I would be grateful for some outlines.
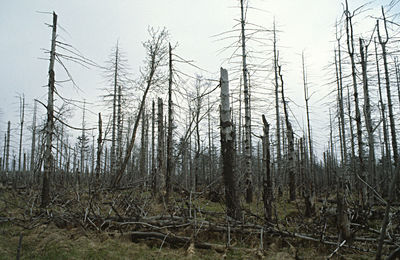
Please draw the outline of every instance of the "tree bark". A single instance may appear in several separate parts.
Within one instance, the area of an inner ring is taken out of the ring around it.
[[[234,150],[234,137],[233,126],[230,120],[230,114],[231,112],[229,100],[229,85],[228,74],[227,70],[221,68],[220,70],[221,76],[220,80],[221,90],[221,106],[220,110],[221,134],[221,153],[223,166],[222,169],[222,175],[225,187],[225,201],[227,209],[227,215],[235,219],[241,219],[241,210],[238,196],[236,190],[236,181],[234,171],[234,162],[233,160],[235,151]]]
[[[50,58],[49,71],[48,94],[47,112],[46,133],[46,144],[44,156],[44,169],[42,186],[41,199],[41,207],[45,207],[49,204],[50,200],[50,180],[49,178],[54,168],[53,164],[52,147],[52,142],[54,131],[54,99],[55,81],[55,77],[54,66],[56,51],[55,53],[56,45],[56,36],[57,20],[57,16],[55,12],[53,12],[52,38],[51,45]]]

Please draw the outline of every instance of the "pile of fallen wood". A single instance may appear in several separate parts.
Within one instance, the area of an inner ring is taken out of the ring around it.
[[[142,241],[146,242],[156,240],[161,246],[166,245],[174,247],[187,247],[192,246],[203,249],[211,249],[222,251],[228,248],[234,250],[262,250],[267,249],[272,237],[278,237],[284,239],[302,240],[317,244],[323,244],[331,248],[332,256],[340,250],[354,250],[373,253],[380,232],[366,225],[352,222],[352,228],[355,232],[351,241],[340,241],[337,235],[337,229],[328,223],[329,211],[305,222],[300,213],[298,218],[285,218],[274,223],[266,222],[255,213],[248,210],[244,212],[243,221],[237,221],[229,218],[222,212],[206,211],[200,206],[192,202],[183,201],[168,205],[159,204],[151,199],[151,194],[145,195],[145,193],[138,195],[131,191],[104,191],[101,195],[78,191],[70,192],[64,191],[54,196],[49,207],[45,209],[39,207],[39,193],[33,190],[15,191],[8,197],[1,196],[3,207],[0,212],[0,225],[5,222],[31,229],[47,224],[54,223],[57,227],[67,229],[79,227],[85,230],[104,233],[113,236],[128,236],[133,242]],[[387,252],[393,251],[399,247],[399,235],[392,233],[384,242]],[[245,248],[236,246],[239,240],[241,245],[249,245]],[[155,204],[160,208],[155,210]]]

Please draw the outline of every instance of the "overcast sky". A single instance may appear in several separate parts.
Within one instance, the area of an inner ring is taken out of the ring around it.
[[[45,23],[51,23],[51,15],[37,12],[50,12],[54,10],[59,16],[59,40],[71,44],[87,57],[102,65],[109,55],[117,40],[125,53],[133,77],[138,75],[139,67],[143,64],[144,54],[142,42],[146,40],[148,26],[165,27],[170,31],[172,42],[177,42],[179,55],[195,61],[197,65],[210,71],[217,73],[229,53],[216,54],[227,42],[217,41],[211,36],[231,29],[236,24],[240,14],[237,0],[116,0],[112,1],[98,0],[72,0],[66,1],[44,0],[3,0],[0,4],[0,71],[1,85],[0,106],[0,132],[3,137],[7,121],[11,120],[14,127],[18,125],[18,95],[24,93],[28,104],[31,108],[34,97],[46,101],[46,92],[48,61],[39,58],[49,58],[42,49],[49,49],[51,30]],[[327,80],[325,68],[331,61],[335,37],[334,23],[343,13],[342,1],[330,0],[250,0],[250,6],[258,9],[249,11],[248,21],[271,29],[274,16],[280,32],[279,37],[280,52],[285,65],[284,69],[289,96],[301,106],[303,101],[301,67],[301,52],[305,50],[310,86],[320,94],[312,100],[315,129],[319,131],[329,122],[318,98],[329,91],[323,87]],[[61,91],[67,96],[95,103],[99,101],[100,88],[104,87],[104,79],[98,69],[87,70],[70,63],[69,68],[76,82],[82,91],[77,91],[67,83]],[[370,3],[371,10],[379,10],[380,4],[388,4],[391,0],[383,0]],[[356,8],[367,1],[350,0],[350,9]],[[31,115],[28,109],[26,121],[30,121]]]

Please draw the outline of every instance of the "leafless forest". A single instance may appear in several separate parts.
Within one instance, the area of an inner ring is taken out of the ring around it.
[[[400,259],[400,162],[398,142],[400,111],[399,17],[397,0],[379,9],[376,16],[365,16],[364,12],[371,7],[367,4],[351,11],[346,0],[335,24],[330,60],[326,61],[327,83],[317,87],[327,89],[325,97],[315,96],[310,86],[306,52],[301,55],[302,93],[305,106],[296,106],[286,85],[285,64],[280,58],[286,51],[278,36],[283,33],[274,23],[267,28],[253,23],[247,12],[252,6],[244,0],[240,0],[236,9],[237,23],[232,30],[213,35],[211,39],[227,44],[221,51],[230,67],[211,72],[214,68],[202,68],[188,57],[183,57],[168,28],[148,28],[148,39],[143,41],[145,57],[139,78],[133,79],[124,51],[117,40],[106,63],[95,61],[61,38],[58,23],[63,14],[47,13],[50,44],[45,51],[48,61],[47,96],[31,100],[19,97],[19,117],[7,123],[0,156],[0,259],[282,259]],[[68,66],[72,63],[101,72],[105,80],[100,97],[103,109],[95,112],[85,101],[64,97],[62,89],[68,87],[80,88]],[[313,99],[325,99],[329,112],[324,117],[330,121],[321,140],[314,138]],[[372,26],[361,30],[360,19],[367,19]],[[70,120],[72,113],[81,114],[81,122]],[[302,126],[296,117],[299,113],[304,115],[305,122]],[[58,78],[59,72],[67,76],[67,80]],[[90,122],[95,113],[98,122]]]

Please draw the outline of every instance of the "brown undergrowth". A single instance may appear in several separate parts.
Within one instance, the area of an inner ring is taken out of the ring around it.
[[[240,222],[226,218],[223,202],[213,202],[207,199],[207,193],[175,194],[168,206],[153,199],[150,191],[135,189],[127,189],[114,191],[102,190],[96,194],[78,188],[59,189],[53,194],[51,204],[45,209],[39,207],[39,190],[32,188],[11,189],[3,187],[0,192],[0,259],[15,259],[19,248],[21,259],[252,259],[327,259],[338,247],[336,221],[329,199],[317,203],[316,212],[312,218],[303,218],[303,205],[301,200],[289,203],[284,198],[285,194],[275,200],[275,218],[270,222],[264,222],[263,217],[262,202],[256,200],[252,205],[244,205],[244,217]],[[351,243],[345,243],[333,254],[335,259],[368,259],[373,258],[378,220],[372,218],[362,225],[355,223],[352,227],[355,238]],[[393,248],[393,244],[388,240],[386,248],[386,254]],[[22,233],[22,242],[18,244]]]

